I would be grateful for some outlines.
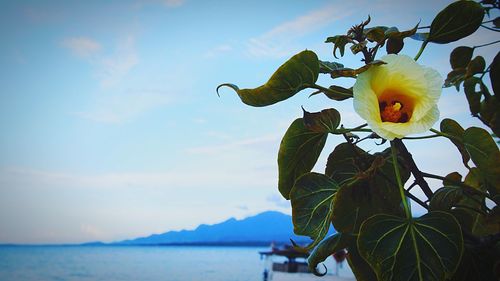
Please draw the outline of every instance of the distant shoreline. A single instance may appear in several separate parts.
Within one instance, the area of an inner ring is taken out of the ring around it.
[[[96,242],[92,243],[70,244],[9,244],[11,243],[4,244],[0,244],[0,247],[177,247],[181,246],[190,247],[269,247],[273,242],[275,246],[280,246],[291,243],[281,242],[257,241],[253,241],[249,242],[204,242],[182,243],[169,243],[147,244],[135,244],[113,243],[106,243]]]

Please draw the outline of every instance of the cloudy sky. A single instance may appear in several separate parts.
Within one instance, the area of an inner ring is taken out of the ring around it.
[[[333,106],[341,110],[345,126],[354,126],[363,123],[352,110],[352,101],[336,103],[319,96],[309,99],[306,91],[285,102],[266,108],[251,108],[241,103],[236,95],[228,89],[222,89],[220,99],[214,91],[218,84],[232,82],[243,88],[260,86],[289,57],[305,48],[315,51],[322,60],[334,60],[331,45],[323,43],[326,37],[344,33],[351,26],[364,20],[370,13],[373,25],[388,25],[410,30],[419,21],[425,26],[450,1],[395,1],[280,0],[276,1],[122,0],[116,1],[1,1],[0,8],[0,157],[0,243],[68,243],[100,240],[113,241],[172,230],[191,229],[202,223],[216,223],[231,217],[241,218],[267,210],[290,212],[289,203],[281,199],[277,190],[277,170],[276,157],[281,137],[290,123],[301,114],[301,106],[312,112]],[[424,170],[444,174],[460,169],[460,155],[444,140],[433,140],[430,145],[408,144]],[[444,77],[449,69],[448,56],[452,46],[489,43],[498,33],[482,30],[479,34],[448,46],[430,45],[418,62],[436,68]],[[478,125],[469,119],[463,95],[447,88],[440,102],[441,116],[463,120],[465,126]],[[342,138],[330,138],[315,170],[322,171],[328,154]],[[347,50],[340,62],[352,67],[360,66],[361,62]],[[490,61],[499,46],[493,46],[476,50]],[[414,57],[420,45],[408,39],[404,52]],[[353,80],[340,81],[343,86],[352,86]],[[376,150],[382,149],[369,143],[364,148]],[[330,83],[326,77],[321,80],[326,87]]]

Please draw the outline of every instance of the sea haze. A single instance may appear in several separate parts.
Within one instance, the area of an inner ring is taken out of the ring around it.
[[[261,280],[264,266],[259,257],[258,252],[267,248],[243,247],[202,247],[174,246],[168,247],[146,246],[125,247],[117,246],[102,247],[92,246],[0,246],[0,281],[58,281],[62,280],[77,281],[126,281],[149,280],[186,281],[191,280],[250,281]]]

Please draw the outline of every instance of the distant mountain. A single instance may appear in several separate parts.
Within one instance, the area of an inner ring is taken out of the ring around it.
[[[293,226],[291,216],[275,211],[268,211],[254,216],[239,220],[232,218],[221,223],[210,225],[201,225],[193,230],[171,231],[160,234],[155,234],[145,237],[122,241],[112,244],[119,245],[154,245],[169,244],[173,245],[177,244],[206,245],[268,245],[272,242],[279,244],[290,244],[290,238],[299,243],[305,243],[310,240],[306,237],[300,237],[293,234]]]

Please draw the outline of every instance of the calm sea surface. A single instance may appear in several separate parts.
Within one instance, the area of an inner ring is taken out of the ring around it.
[[[209,281],[215,280],[226,281],[261,281],[264,262],[259,259],[258,251],[267,250],[267,248],[239,247],[57,247],[6,247],[0,247],[0,281],[65,280],[111,280],[130,281],[153,280],[186,281],[192,280]]]

